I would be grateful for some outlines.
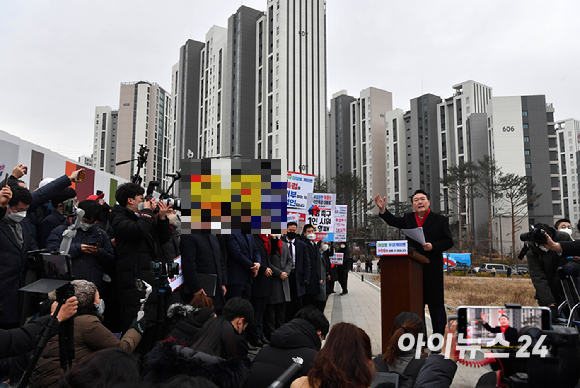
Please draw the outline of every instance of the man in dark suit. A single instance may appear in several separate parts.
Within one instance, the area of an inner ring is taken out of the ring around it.
[[[194,296],[202,293],[206,293],[203,287],[198,274],[211,274],[216,275],[216,281],[215,294],[212,298],[214,303],[214,309],[218,315],[221,311],[225,303],[225,299],[227,280],[227,272],[224,257],[221,252],[219,243],[217,237],[211,234],[182,234],[180,244],[182,270],[184,278],[184,283],[180,292],[184,302],[189,303]]]
[[[226,301],[237,296],[250,301],[252,279],[257,275],[261,264],[261,260],[259,251],[255,245],[253,236],[250,234],[232,234],[230,235],[223,235],[227,253],[227,260],[226,264],[228,281],[228,291],[226,295]]]
[[[288,303],[285,314],[285,320],[288,322],[293,319],[295,314],[302,308],[302,298],[305,293],[305,287],[309,284],[310,268],[310,262],[306,244],[297,238],[297,222],[287,222],[287,233],[283,239],[283,243],[287,244],[292,260],[292,269],[290,273],[289,278],[291,297],[291,302]]]
[[[306,245],[308,257],[310,264],[310,268],[306,270],[308,274],[308,279],[309,283],[306,287],[304,296],[303,297],[303,306],[314,305],[314,297],[320,293],[320,284],[322,280],[320,258],[318,246],[315,242],[316,236],[313,225],[307,223],[303,228],[303,234],[298,238]]]
[[[3,188],[0,203],[2,217],[0,221],[0,329],[11,329],[19,326],[20,317],[22,306],[18,289],[23,286],[27,265],[28,251],[38,248],[36,242],[32,237],[27,223],[22,222],[26,216],[27,211],[32,199],[31,193],[25,188],[16,185]]]
[[[444,304],[443,259],[442,253],[454,246],[447,217],[431,212],[428,194],[422,190],[416,190],[411,199],[414,212],[407,213],[402,217],[396,217],[386,209],[386,197],[381,198],[379,194],[375,198],[375,202],[380,212],[380,216],[390,226],[407,229],[422,227],[425,238],[425,244],[421,244],[409,238],[409,246],[429,259],[429,263],[423,265],[423,302],[428,305],[434,333],[444,334],[446,322],[446,314]]]
[[[504,333],[504,340],[510,343],[511,346],[517,346],[519,337],[518,330],[510,326],[509,318],[503,314],[499,317],[499,324],[501,325],[492,328],[487,322],[486,316],[482,311],[481,316],[483,327],[488,331],[492,333]]]

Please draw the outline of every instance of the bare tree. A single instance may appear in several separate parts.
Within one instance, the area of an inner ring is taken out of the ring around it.
[[[535,183],[529,180],[527,176],[521,176],[511,173],[503,174],[499,179],[499,185],[503,193],[503,201],[507,203],[511,220],[512,259],[515,259],[515,238],[516,228],[522,221],[522,217],[528,214],[529,209],[533,207],[541,195],[535,192]]]
[[[501,187],[499,184],[499,179],[502,175],[501,168],[498,167],[494,159],[488,155],[485,155],[483,159],[477,161],[477,179],[475,187],[476,196],[486,199],[488,207],[488,234],[489,250],[488,250],[490,261],[492,257],[492,229],[493,205],[500,199],[502,194]]]
[[[448,188],[449,196],[450,201],[456,205],[459,209],[458,214],[459,231],[458,235],[459,239],[459,251],[463,253],[463,219],[462,215],[464,207],[466,208],[467,222],[469,225],[469,218],[470,210],[469,206],[472,189],[475,184],[476,178],[476,168],[473,162],[468,162],[452,166],[447,169],[447,174],[439,181]],[[468,228],[470,238],[471,240],[471,228]]]

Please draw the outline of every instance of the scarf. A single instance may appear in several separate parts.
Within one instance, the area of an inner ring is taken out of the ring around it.
[[[2,221],[6,223],[12,230],[16,240],[20,247],[21,248],[22,248],[24,244],[22,227],[20,223],[16,222],[9,218],[7,214],[3,217]]]
[[[270,238],[267,235],[261,234],[257,236],[259,236],[263,242],[268,254],[273,254],[272,251],[271,246],[271,242]],[[282,240],[278,238],[278,254],[281,255],[282,253]]]
[[[423,217],[419,217],[417,213],[415,213],[415,217],[417,224],[418,227],[422,227],[424,223],[425,220],[430,213],[430,209],[428,209],[426,213],[425,213]]]

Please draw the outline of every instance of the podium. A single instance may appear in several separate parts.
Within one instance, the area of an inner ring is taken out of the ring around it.
[[[411,250],[408,254],[396,255],[390,255],[380,256],[381,304],[382,355],[386,351],[391,335],[391,331],[396,318],[400,313],[406,311],[415,313],[423,319],[424,313],[423,290],[423,264],[429,263],[429,259],[422,255]]]

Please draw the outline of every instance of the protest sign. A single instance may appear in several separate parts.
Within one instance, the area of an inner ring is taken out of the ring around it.
[[[334,242],[347,242],[347,205],[336,205],[335,209]]]
[[[344,254],[345,253],[339,253],[337,252],[333,255],[335,256],[330,257],[331,263],[332,264],[336,264],[341,265],[343,264]]]
[[[315,227],[316,235],[316,241],[334,241],[334,215],[336,198],[336,194],[324,193],[308,193],[308,197],[307,206],[308,212],[306,216],[306,222],[313,225]]]
[[[298,173],[297,172],[287,171],[287,207],[302,209],[307,209],[307,199],[308,193],[312,193],[314,189],[314,175]]]

